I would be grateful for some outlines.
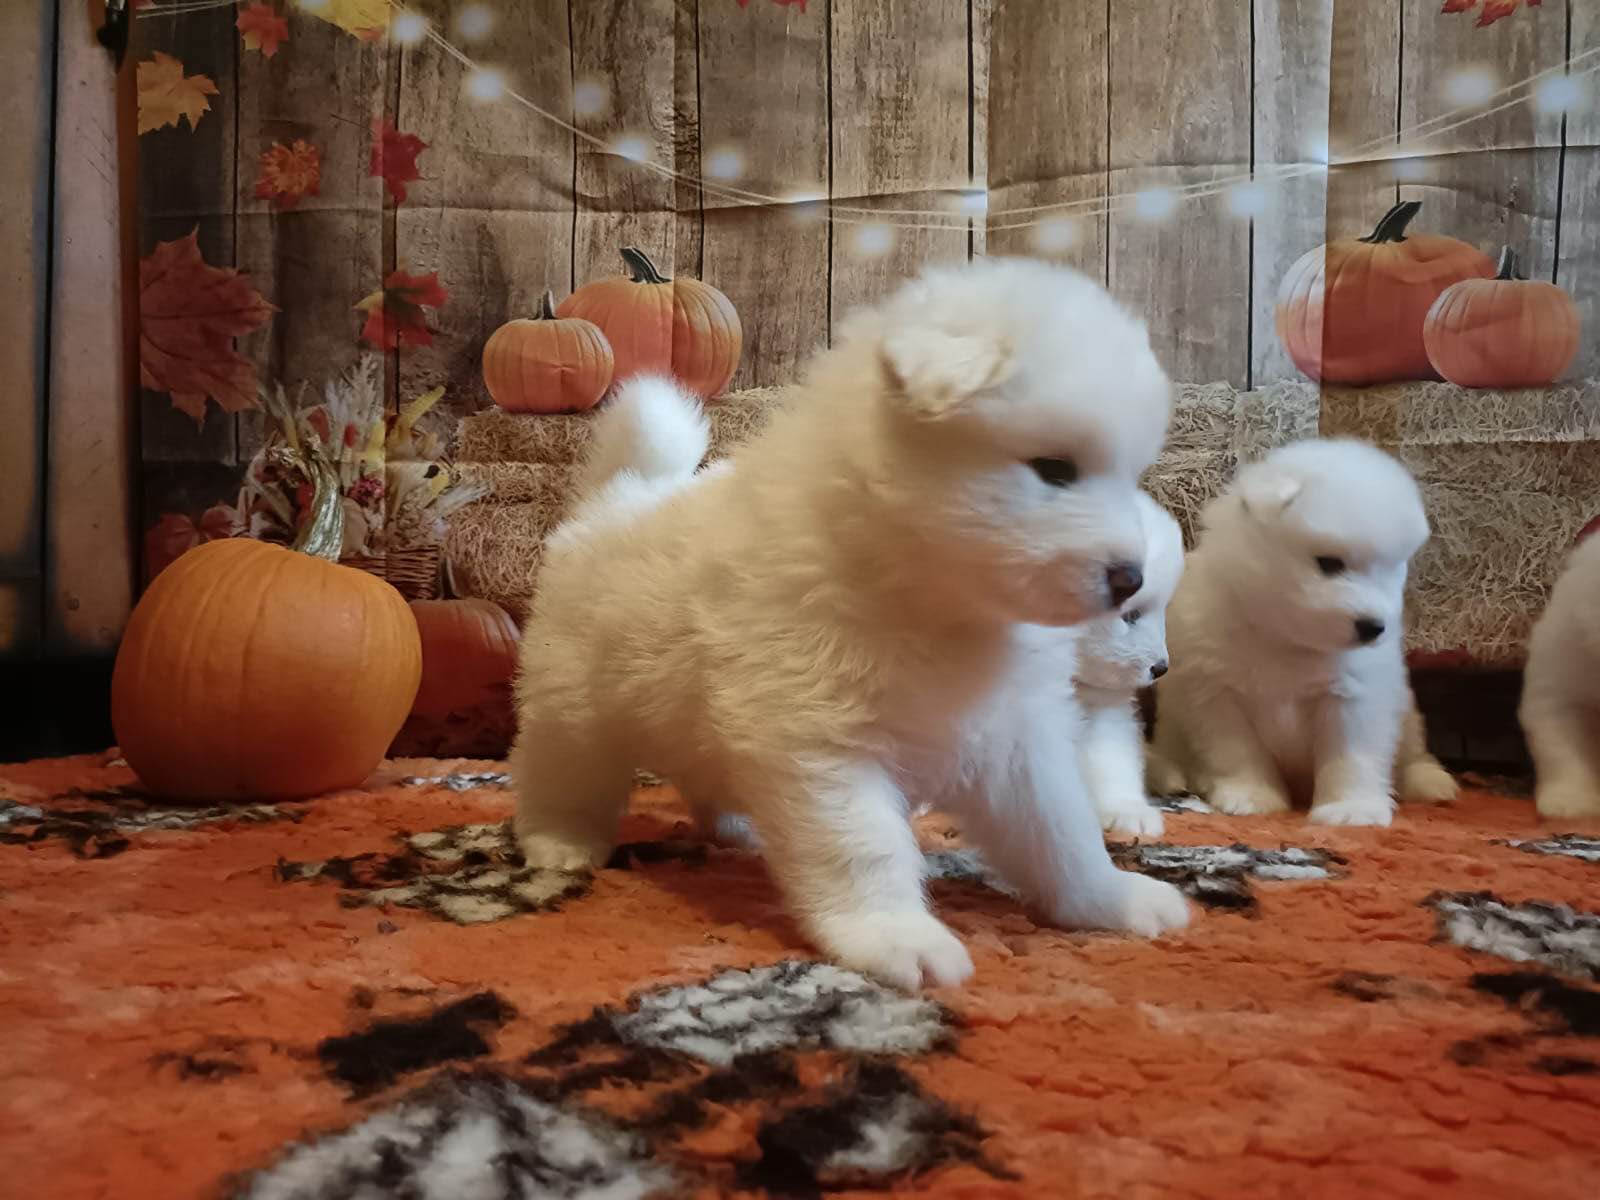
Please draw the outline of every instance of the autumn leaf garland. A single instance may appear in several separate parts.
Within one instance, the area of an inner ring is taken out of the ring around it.
[[[1440,11],[1444,14],[1451,14],[1479,10],[1479,17],[1475,24],[1479,28],[1490,26],[1501,19],[1511,15],[1521,7],[1541,7],[1543,0],[1443,0],[1443,6]]]

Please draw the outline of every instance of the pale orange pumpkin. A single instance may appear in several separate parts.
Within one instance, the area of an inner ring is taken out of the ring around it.
[[[585,318],[601,328],[611,344],[615,359],[615,378],[619,381],[640,373],[672,374],[689,391],[708,399],[723,393],[737,368],[742,348],[742,328],[736,309],[724,294],[703,281],[663,277],[645,253],[631,246],[620,251],[629,273],[581,286],[556,309],[558,315]]]
[[[421,716],[442,716],[506,700],[518,661],[519,629],[503,607],[485,599],[412,600],[411,607],[421,637],[422,675],[412,713]]]
[[[332,468],[313,463],[313,512],[293,550],[243,537],[210,541],[184,553],[156,578],[135,607],[119,648],[112,679],[112,721],[122,754],[147,788],[156,796],[186,800],[297,799],[360,784],[379,764],[412,706],[422,667],[417,624],[400,593],[372,574],[336,563],[342,544],[342,502]]]
[[[1368,237],[1336,240],[1306,253],[1290,268],[1280,284],[1275,321],[1279,337],[1296,366],[1313,380],[1352,385],[1436,377],[1423,340],[1423,324],[1431,307],[1445,289],[1463,280],[1493,276],[1495,264],[1477,248],[1457,239],[1439,235],[1407,235],[1407,227],[1421,209],[1421,202],[1407,201],[1393,206]]]
[[[1574,301],[1563,289],[1548,281],[1530,281],[1520,274],[1516,252],[1505,247],[1493,279],[1462,281],[1445,290],[1430,309],[1424,325],[1424,338],[1430,360],[1442,378],[1460,386],[1478,388],[1532,388],[1546,386],[1560,377],[1577,355],[1582,321]]]
[[[512,412],[545,414],[579,412],[592,407],[605,393],[613,380],[614,360],[610,342],[593,322],[575,317],[557,318],[552,292],[545,291],[537,318],[512,320],[495,331],[485,344],[482,358],[483,376],[491,397],[500,408]]]

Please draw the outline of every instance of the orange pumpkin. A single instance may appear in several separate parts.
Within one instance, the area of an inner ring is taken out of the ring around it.
[[[612,382],[614,366],[613,350],[602,331],[590,321],[575,317],[557,318],[552,293],[545,291],[537,319],[516,319],[498,328],[485,344],[482,362],[485,383],[493,401],[505,411],[542,414],[585,411],[599,401]]]
[[[1430,309],[1424,327],[1424,340],[1431,363],[1443,378],[1460,386],[1478,388],[1536,388],[1557,380],[1575,358],[1579,346],[1581,321],[1577,307],[1566,292],[1551,282],[1528,280],[1519,273],[1516,252],[1506,246],[1493,279],[1462,281],[1445,290]]]
[[[1277,334],[1297,367],[1313,380],[1352,385],[1436,377],[1423,340],[1423,325],[1430,308],[1446,288],[1463,280],[1493,276],[1494,264],[1482,251],[1457,239],[1439,235],[1407,235],[1406,229],[1422,207],[1418,201],[1396,204],[1366,238],[1335,240],[1302,256],[1287,272],[1280,287],[1276,311]]]
[[[112,684],[112,722],[124,758],[153,794],[176,799],[297,799],[359,784],[377,767],[411,707],[422,668],[417,624],[398,591],[364,571],[336,563],[342,543],[342,502],[332,469],[320,463],[311,471],[316,485],[312,513],[294,550],[246,538],[217,539],[189,550],[158,576],[133,610],[115,661]]]
[[[507,698],[518,660],[519,630],[509,614],[499,605],[485,599],[412,600],[411,607],[421,638],[422,678],[412,712],[421,716],[443,716]]]
[[[564,300],[557,310],[558,315],[584,318],[599,326],[610,342],[615,356],[615,377],[618,381],[640,373],[671,374],[691,392],[708,399],[722,394],[737,368],[742,347],[742,326],[733,305],[721,291],[699,280],[664,278],[644,252],[630,246],[620,251],[629,274],[588,283]]]

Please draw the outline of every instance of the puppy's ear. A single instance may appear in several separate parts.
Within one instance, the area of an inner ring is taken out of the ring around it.
[[[1240,480],[1239,495],[1246,514],[1259,519],[1274,516],[1284,511],[1300,493],[1301,485],[1299,480],[1290,475],[1268,469],[1257,468],[1242,475]]]
[[[890,330],[880,342],[880,358],[890,389],[902,397],[908,408],[922,416],[935,419],[948,415],[967,398],[1000,382],[1010,372],[1011,348],[1001,337],[952,334],[931,328],[903,327]]]

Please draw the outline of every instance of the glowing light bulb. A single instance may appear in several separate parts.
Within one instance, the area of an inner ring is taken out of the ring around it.
[[[1499,86],[1497,77],[1487,66],[1474,65],[1461,68],[1453,73],[1444,81],[1443,92],[1448,102],[1459,107],[1477,106],[1485,104],[1495,96]]]
[[[716,180],[729,181],[738,179],[743,173],[744,165],[742,154],[732,147],[722,147],[714,150],[707,155],[704,166],[704,172],[707,178]]]
[[[414,45],[422,41],[428,31],[428,23],[421,15],[410,11],[402,11],[395,16],[390,26],[390,36],[397,43],[403,45]]]
[[[959,211],[972,216],[982,216],[987,213],[989,205],[989,195],[985,189],[970,189],[960,194],[956,202],[956,206]]]
[[[643,136],[635,134],[625,134],[613,140],[610,146],[611,152],[630,162],[641,163],[647,162],[650,157],[650,145]]]
[[[1429,168],[1427,160],[1419,155],[1414,154],[1394,159],[1393,176],[1399,182],[1419,182],[1428,178]]]
[[[505,78],[497,69],[480,67],[474,69],[468,74],[465,84],[466,91],[473,99],[484,102],[498,100],[505,93]]]
[[[1147,221],[1159,221],[1167,219],[1175,212],[1178,205],[1178,197],[1170,189],[1156,188],[1139,192],[1134,195],[1133,212],[1139,219]]]
[[[1054,216],[1039,221],[1033,228],[1032,239],[1034,247],[1043,253],[1058,253],[1072,248],[1078,243],[1080,236],[1080,227],[1073,218],[1061,216]]]
[[[826,218],[828,214],[827,195],[825,191],[814,189],[798,189],[790,192],[782,197],[789,219],[798,224],[805,225],[817,223]]]
[[[1544,114],[1568,113],[1581,106],[1586,98],[1585,80],[1578,77],[1559,75],[1546,78],[1537,85],[1534,92],[1534,102],[1537,109]]]
[[[604,81],[593,79],[582,79],[574,84],[573,101],[574,113],[579,116],[595,116],[601,114],[609,105],[609,91]]]
[[[851,240],[852,247],[857,256],[867,259],[881,258],[892,249],[895,243],[895,233],[891,226],[882,222],[871,222],[860,225],[856,230]]]
[[[457,15],[455,25],[460,36],[468,40],[477,40],[487,36],[492,29],[495,21],[494,14],[485,4],[472,4],[461,9]]]
[[[1236,216],[1244,218],[1252,218],[1260,216],[1266,212],[1268,207],[1269,195],[1265,185],[1255,181],[1235,184],[1226,192],[1226,200],[1229,211]]]
[[[1311,136],[1306,145],[1306,154],[1309,161],[1326,165],[1330,162],[1331,155],[1329,138],[1325,133]]]

